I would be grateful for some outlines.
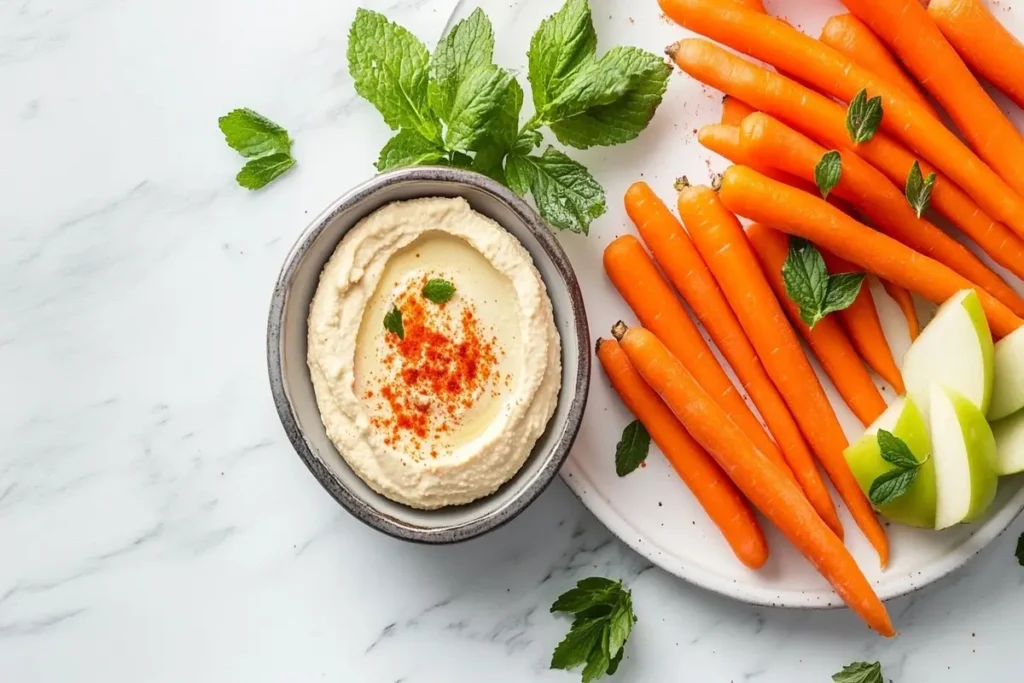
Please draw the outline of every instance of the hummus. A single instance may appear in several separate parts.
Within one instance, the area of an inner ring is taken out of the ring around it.
[[[465,504],[493,493],[520,470],[553,414],[561,384],[561,348],[548,295],[529,254],[514,237],[459,198],[427,198],[389,204],[364,219],[347,234],[325,266],[309,314],[307,360],[322,420],[328,435],[346,462],[371,488],[390,499],[422,510]]]

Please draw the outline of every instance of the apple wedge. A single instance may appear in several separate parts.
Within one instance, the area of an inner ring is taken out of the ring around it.
[[[963,290],[952,297],[939,308],[935,316],[904,355],[902,371],[908,393],[927,420],[932,387],[938,385],[954,391],[971,402],[985,414],[988,408],[992,392],[993,374],[993,341],[979,298],[974,290]]]
[[[1001,476],[1013,474],[1024,471],[1024,411],[1020,411],[991,423],[996,445],[996,466],[997,474]]]
[[[991,400],[987,413],[988,420],[993,421],[1002,419],[1024,408],[1024,328],[1020,328],[995,344],[993,361],[994,373],[994,381]]]
[[[959,523],[976,520],[985,513],[995,496],[997,486],[995,438],[983,414],[974,403],[951,389],[934,385],[931,392],[930,424],[936,483],[936,510],[935,529],[944,529]]]
[[[865,431],[863,436],[846,449],[844,455],[862,490],[867,494],[876,478],[895,466],[881,457],[877,436],[879,430],[889,431],[904,442],[919,461],[923,461],[916,478],[904,495],[890,503],[876,507],[879,513],[893,522],[921,528],[934,528],[936,509],[936,488],[934,462],[930,457],[931,449],[928,426],[919,410],[910,398],[900,397]]]

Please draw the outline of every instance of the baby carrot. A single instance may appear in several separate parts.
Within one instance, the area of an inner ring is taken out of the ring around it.
[[[737,126],[741,123],[744,118],[755,111],[752,107],[741,101],[736,98],[727,95],[723,98],[722,105],[722,114],[719,122],[724,125]]]
[[[886,409],[886,404],[850,341],[840,326],[836,317],[826,316],[812,328],[806,325],[800,317],[799,306],[788,297],[782,271],[788,252],[788,236],[758,224],[751,224],[746,231],[747,237],[759,259],[765,275],[779,301],[787,312],[792,323],[806,341],[848,406],[866,427],[873,423]]]
[[[851,14],[842,14],[834,16],[827,20],[820,35],[821,42],[831,47],[862,67],[888,80],[938,118],[938,113],[889,51],[885,44],[862,22]]]
[[[1021,72],[1021,65],[1024,60],[1024,45],[997,20],[980,0],[931,0],[927,10],[928,14],[967,65],[998,88],[1020,106],[1024,106],[1024,76]]]
[[[716,281],[677,219],[646,183],[638,182],[630,187],[625,196],[626,210],[659,266],[694,312],[730,365],[767,424],[792,472],[811,503],[830,527],[842,536],[842,528],[832,500],[810,451],[784,400],[772,382]],[[688,193],[684,190],[680,197],[680,212],[687,223],[703,221],[699,203],[690,204],[683,199]]]
[[[638,372],[659,395],[692,435],[719,464],[761,513],[765,515],[831,584],[846,604],[880,634],[891,638],[895,633],[885,607],[842,542],[819,517],[795,484],[772,467],[745,435],[707,394],[655,335],[641,328],[632,328],[625,332],[619,342]]]
[[[1007,117],[984,89],[929,16],[919,0],[843,0],[845,6],[859,18],[893,50],[905,66],[942,106],[977,153],[1019,196],[1024,194],[1024,139]],[[910,108],[903,108],[896,98],[885,97],[886,91],[876,85],[873,94],[883,94],[883,124],[892,134],[900,135],[899,127],[919,123]],[[1011,70],[1019,69],[1021,65],[1012,63],[1013,55],[1009,53],[1000,64],[1012,64]],[[908,137],[904,139],[920,152],[926,151]],[[930,161],[942,167],[938,160],[929,157]],[[849,97],[839,95],[845,102]]]
[[[721,468],[693,439],[679,421],[637,372],[616,340],[599,339],[597,343],[597,355],[614,388],[628,408],[640,421],[713,522],[718,527],[726,541],[743,564],[752,569],[759,569],[768,560],[769,551],[767,543],[750,504]]]
[[[886,280],[880,280],[888,295],[896,302],[905,318],[908,326],[908,334],[911,341],[916,340],[920,333],[920,323],[912,296],[907,289],[894,285]]]
[[[731,211],[789,234],[805,238],[870,272],[920,294],[934,303],[942,303],[962,289],[975,288],[994,333],[1001,338],[1020,327],[1024,322],[999,301],[944,265],[918,253],[897,241],[856,221],[819,198],[768,178],[747,167],[733,166],[724,173],[720,194],[722,202]]]
[[[863,90],[882,97],[884,113],[881,126],[903,140],[965,190],[987,211],[1024,236],[1024,200],[1016,192],[939,121],[894,86],[849,61],[842,55],[780,21],[756,12],[719,4],[713,0],[660,0],[667,14],[689,28],[763,60],[832,96],[847,101]],[[669,52],[684,71],[695,75],[694,63],[707,67],[712,60],[720,64],[709,44],[688,38],[669,48]],[[762,106],[754,99],[725,88],[726,94],[733,94],[752,106],[788,121],[792,117],[809,117],[806,103],[800,97],[785,102],[790,118]],[[839,109],[846,146],[853,145],[845,131],[845,113],[838,104],[828,102]],[[735,74],[725,71],[716,75],[720,79],[731,80]],[[775,74],[792,86],[799,86],[795,82]],[[802,86],[799,92],[811,92]]]
[[[842,173],[835,192],[856,205],[883,231],[916,251],[943,263],[1000,300],[1018,315],[1024,315],[1024,299],[962,244],[926,220],[918,218],[901,191],[882,174],[854,153],[843,148],[841,155]],[[765,164],[769,163],[808,182],[814,182],[815,167],[827,150],[779,121],[759,112],[747,117],[741,127],[741,140],[750,155]]]
[[[848,442],[830,403],[793,330],[763,273],[736,217],[724,207],[715,192],[705,187],[688,189],[686,201],[703,201],[706,220],[687,226],[694,243],[721,287],[770,376],[789,406],[803,433],[859,526],[877,551],[883,566],[888,562],[888,540],[870,505],[845,461],[843,454]]]
[[[698,381],[715,399],[763,453],[785,472],[790,470],[779,450],[733,385],[706,342],[668,284],[636,238],[626,234],[609,244],[604,253],[604,265],[608,276],[642,324],[660,336]]]

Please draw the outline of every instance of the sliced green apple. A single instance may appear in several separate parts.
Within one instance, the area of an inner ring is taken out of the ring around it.
[[[998,420],[1008,416],[1024,408],[1024,326],[1000,340],[994,347],[994,381],[991,400],[987,413],[988,420]]]
[[[1024,471],[1024,411],[1020,411],[991,423],[996,445],[996,468],[998,476],[1007,475]]]
[[[953,390],[936,385],[932,387],[930,423],[936,481],[937,501],[935,529],[944,529],[964,521],[974,521],[985,513],[995,496],[997,485],[995,439],[983,414],[973,402]]]
[[[934,463],[931,458],[931,445],[927,424],[919,410],[911,399],[900,397],[866,430],[864,436],[847,448],[844,455],[862,490],[867,494],[876,478],[895,466],[881,457],[877,436],[878,430],[886,430],[903,441],[919,461],[924,461],[913,483],[901,497],[877,508],[880,514],[897,523],[924,528],[935,528],[936,492]]]
[[[979,298],[974,290],[963,290],[952,297],[939,308],[934,318],[926,327],[904,355],[902,371],[908,393],[927,419],[929,412],[929,404],[932,385],[938,385],[953,390],[974,404],[983,414],[987,411],[991,396],[993,379],[993,341]]]

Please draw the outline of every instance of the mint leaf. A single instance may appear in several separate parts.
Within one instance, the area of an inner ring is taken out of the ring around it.
[[[904,495],[915,480],[919,470],[915,467],[911,469],[892,469],[887,471],[875,478],[870,487],[868,497],[873,505],[880,506],[890,503]]]
[[[605,590],[609,591],[622,588],[622,582],[609,579],[602,577],[589,577],[578,581],[577,586],[579,588],[592,591]]]
[[[606,620],[601,619],[583,623],[579,627],[571,629],[564,639],[556,646],[550,665],[551,669],[570,669],[586,663],[591,653],[595,648],[600,649],[600,642],[604,635]]]
[[[846,121],[847,131],[852,141],[857,144],[869,141],[876,133],[882,120],[883,114],[881,95],[868,100],[865,89],[861,89],[849,104]]]
[[[522,196],[527,188],[533,196],[540,214],[554,227],[584,234],[588,234],[590,223],[606,211],[606,206],[604,190],[583,166],[549,145],[542,156],[510,156],[505,164],[509,186]]]
[[[250,190],[260,189],[276,179],[295,165],[296,161],[286,152],[279,152],[252,159],[247,162],[236,176],[236,181],[243,187]]]
[[[493,65],[487,64],[472,69],[458,86],[453,105],[453,112],[448,124],[446,143],[449,149],[466,150],[471,149],[488,131],[495,122],[493,115],[503,104],[512,77],[508,72]]]
[[[782,267],[782,273],[787,295],[800,308],[800,317],[811,328],[823,317],[822,310],[828,288],[829,275],[823,258],[813,244],[800,238],[790,238],[787,258]]]
[[[523,130],[515,141],[513,148],[513,152],[520,155],[526,155],[541,144],[543,140],[543,136],[539,131],[533,130]]]
[[[631,600],[628,599],[620,602],[610,617],[609,634],[609,651],[612,656],[620,654],[623,647],[630,635],[634,624],[635,618],[632,613],[632,609]]]
[[[914,209],[919,219],[929,206],[932,193],[937,176],[935,172],[930,172],[926,179],[922,177],[922,172],[919,163],[915,160],[908,174],[905,189],[905,195],[909,203]]]
[[[880,663],[854,662],[832,676],[833,683],[884,683]]]
[[[624,96],[631,84],[633,75],[611,60],[602,60],[588,60],[575,71],[556,97],[551,100],[542,111],[540,119],[544,124],[550,124],[583,113],[592,107],[611,104]]]
[[[439,42],[430,60],[432,78],[428,87],[428,99],[431,107],[436,115],[443,120],[450,120],[459,87],[470,71],[478,67],[492,64],[493,59],[494,41],[493,29],[487,15],[478,7],[464,20],[457,23],[447,35]]]
[[[557,97],[573,72],[596,53],[597,38],[587,0],[568,0],[560,10],[543,21],[531,40],[528,56],[528,75],[536,111],[540,112],[544,110],[548,102]]]
[[[619,649],[619,650],[617,655],[613,656],[611,660],[607,669],[607,674],[610,676],[615,674],[624,656],[624,647]]]
[[[277,152],[290,153],[291,141],[285,129],[249,108],[238,108],[219,118],[218,123],[228,145],[244,157],[258,157]]]
[[[360,8],[350,29],[347,54],[349,71],[354,80],[357,93],[375,106],[393,130],[408,128],[416,131],[424,138],[440,143],[440,125],[428,103],[429,54],[425,46],[408,30],[389,21],[383,14]]]
[[[837,186],[840,180],[842,172],[842,162],[840,153],[835,150],[830,150],[825,153],[816,165],[814,169],[815,182],[823,198],[827,198],[828,194]]]
[[[606,626],[602,631],[599,646],[592,649],[586,661],[586,665],[582,672],[582,683],[589,683],[602,677],[607,671],[610,666],[609,637],[609,631]]]
[[[410,166],[440,163],[445,159],[445,152],[434,142],[422,137],[417,131],[410,129],[403,129],[388,141],[382,150],[375,166],[380,173],[396,168]]]
[[[882,459],[902,469],[918,468],[921,464],[904,441],[887,430],[877,430],[877,439]]]
[[[623,477],[637,469],[644,461],[648,455],[650,443],[650,437],[646,429],[639,420],[634,420],[624,429],[621,438],[616,447],[615,456],[616,472],[619,477]]]
[[[439,278],[432,278],[426,282],[422,290],[423,297],[436,304],[443,304],[449,301],[454,295],[456,291],[455,287],[450,281]]]
[[[386,330],[398,336],[399,340],[404,340],[405,334],[401,310],[393,304],[391,309],[385,315],[383,323]]]
[[[561,143],[581,149],[597,146],[615,145],[627,142],[638,136],[647,126],[661,102],[666,89],[671,71],[669,66],[661,59],[652,54],[634,47],[617,47],[610,50],[597,64],[613,66],[628,77],[628,84],[618,97],[604,104],[595,104],[576,114],[550,124],[552,130]]]
[[[509,81],[498,108],[492,114],[494,119],[486,135],[475,144],[476,152],[472,166],[473,170],[484,174],[503,184],[508,184],[504,168],[505,156],[515,148],[519,133],[519,118],[524,96],[523,90],[513,76]],[[531,131],[539,136],[538,131]]]
[[[1019,537],[1016,547],[1015,554],[1019,564],[1024,567],[1024,532]]]
[[[844,273],[829,276],[825,299],[822,305],[821,316],[823,317],[831,313],[845,309],[852,305],[859,295],[865,277],[864,273]]]

